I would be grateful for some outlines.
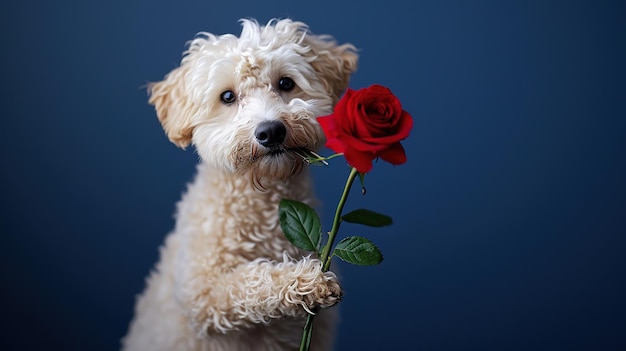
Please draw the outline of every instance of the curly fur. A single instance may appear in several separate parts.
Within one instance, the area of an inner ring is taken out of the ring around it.
[[[263,27],[253,20],[242,20],[243,29],[239,37],[229,34],[218,36],[203,32],[190,42],[179,67],[170,72],[164,79],[149,86],[150,99],[167,136],[174,143],[183,148],[193,144],[201,159],[196,177],[178,204],[175,229],[168,235],[160,253],[160,260],[148,278],[145,291],[138,296],[134,317],[121,345],[124,350],[295,350],[299,344],[306,312],[317,312],[313,350],[327,350],[332,348],[336,309],[327,309],[339,301],[342,291],[334,273],[321,271],[321,261],[295,247],[284,238],[278,219],[278,202],[284,198],[299,200],[312,205],[316,203],[309,175],[302,159],[292,151],[299,149],[317,150],[324,142],[324,135],[314,117],[329,113],[348,83],[350,74],[356,69],[357,56],[351,44],[338,45],[330,36],[314,36],[303,23],[287,19],[271,21]],[[281,121],[287,132],[280,146],[264,147],[255,136],[255,130],[263,121]],[[293,90],[281,90],[277,82],[284,77],[292,78],[296,86]],[[220,95],[228,90],[235,94],[237,100],[231,104],[220,101]]]

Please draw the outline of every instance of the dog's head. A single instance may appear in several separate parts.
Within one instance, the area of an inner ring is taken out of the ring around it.
[[[298,172],[303,167],[303,160],[294,152],[300,149],[317,150],[324,144],[324,135],[315,117],[329,114],[348,84],[350,75],[355,71],[357,64],[355,49],[351,44],[338,45],[331,37],[312,35],[305,24],[287,19],[270,22],[264,27],[252,20],[242,20],[243,28],[240,37],[229,34],[218,36],[203,32],[190,42],[179,67],[170,72],[163,80],[149,86],[150,100],[167,135],[172,142],[183,148],[193,143],[203,161],[228,171],[244,173],[251,172],[257,177],[270,177],[285,178]]]

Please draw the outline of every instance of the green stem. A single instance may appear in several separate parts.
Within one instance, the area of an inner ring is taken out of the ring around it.
[[[345,155],[342,153],[336,153],[324,158],[325,160],[329,160],[334,158],[337,157]]]
[[[329,270],[331,259],[330,254],[337,232],[338,234],[339,227],[341,223],[341,215],[348,196],[350,190],[353,183],[355,179],[358,174],[357,168],[352,168],[348,178],[341,197],[336,210],[328,240],[322,251],[320,259],[323,263],[323,271],[325,272]]]
[[[332,258],[330,254],[336,235],[338,232],[341,221],[341,215],[352,185],[358,173],[357,168],[352,168],[337,207],[328,239],[321,253],[320,259],[323,264],[322,271],[325,272],[329,269]],[[299,351],[309,351],[310,346],[313,323],[315,315],[311,314],[308,314],[305,324],[303,335]]]
[[[326,161],[330,160],[336,157],[343,156],[343,153],[337,153],[327,157],[323,157],[316,154],[313,154],[317,157],[311,157],[310,154],[306,160],[306,161],[310,163],[322,162],[323,163],[326,165],[328,165],[328,163]]]
[[[314,317],[316,315],[310,314],[308,314],[307,317],[304,328],[304,330],[299,350],[302,351],[308,351],[310,347],[311,338],[312,334],[312,330]]]

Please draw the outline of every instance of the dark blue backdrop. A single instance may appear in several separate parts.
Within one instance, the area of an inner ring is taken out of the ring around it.
[[[1,313],[0,350],[116,350],[130,320],[134,297],[143,287],[145,277],[157,258],[157,248],[173,225],[174,206],[194,172],[197,155],[191,150],[181,151],[167,141],[141,85],[159,79],[178,64],[185,42],[199,31],[240,33],[239,18],[291,17],[308,23],[314,32],[332,34],[342,42],[351,42],[361,49],[360,67],[350,86],[357,89],[377,82],[392,88],[415,119],[414,131],[405,143],[409,162],[396,168],[380,162],[368,178],[368,195],[352,194],[347,207],[365,207],[394,216],[395,226],[378,230],[345,226],[346,234],[360,233],[376,241],[386,255],[384,263],[375,267],[340,266],[345,298],[339,307],[344,315],[337,344],[339,350],[417,349],[422,350],[626,350],[625,268],[626,168],[625,148],[626,88],[626,6],[620,1],[383,1],[350,5],[337,1],[54,1],[3,1],[0,19],[2,56],[0,155],[2,162],[0,228]],[[326,169],[315,169],[316,184],[325,207],[322,218],[327,223],[346,175],[341,160]]]

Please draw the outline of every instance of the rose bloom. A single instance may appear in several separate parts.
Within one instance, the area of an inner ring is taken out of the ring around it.
[[[347,162],[361,173],[366,173],[371,170],[373,159],[380,158],[392,164],[397,165],[407,162],[404,149],[400,142],[408,136],[413,124],[413,120],[410,114],[403,110],[399,99],[386,87],[379,85],[374,85],[356,91],[348,89],[335,107],[333,114],[317,118],[327,138],[326,147],[338,153],[343,153]]]

